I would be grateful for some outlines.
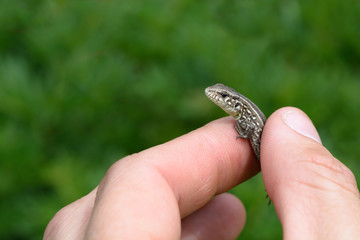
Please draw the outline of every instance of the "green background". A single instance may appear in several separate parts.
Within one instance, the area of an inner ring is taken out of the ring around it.
[[[98,1],[19,1],[1,0],[0,12],[0,239],[40,239],[49,220],[59,209],[86,194],[98,184],[111,164],[125,156],[173,139],[226,114],[207,99],[203,92],[205,87],[220,82],[230,86],[252,99],[268,116],[278,108],[289,105],[299,107],[308,114],[316,126],[326,147],[349,167],[359,179],[360,171],[360,13],[360,2],[353,0],[274,0],[270,1],[248,0],[180,0]],[[247,210],[247,223],[240,239],[282,239],[281,227],[273,207],[267,207],[261,173],[232,191],[243,200]]]

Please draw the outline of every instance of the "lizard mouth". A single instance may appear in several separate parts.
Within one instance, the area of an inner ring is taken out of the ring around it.
[[[222,96],[213,91],[211,91],[213,90],[209,87],[205,89],[205,93],[208,98],[216,104],[220,106],[225,106],[225,102],[223,98],[221,97]]]
[[[232,106],[231,99],[228,93],[224,92],[219,92],[215,90],[212,89],[212,87],[209,87],[205,89],[205,93],[208,98],[217,105],[221,108],[227,113],[232,116],[234,116],[236,115],[236,111],[230,106]]]

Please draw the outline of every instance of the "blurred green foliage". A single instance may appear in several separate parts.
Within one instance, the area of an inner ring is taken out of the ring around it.
[[[248,0],[216,0],[210,1],[189,0],[83,1],[51,0],[17,1],[1,0],[0,5],[0,235],[0,239],[39,239],[52,216],[62,207],[86,194],[98,184],[111,164],[122,157],[172,139],[225,115],[203,95],[203,89],[212,84],[220,82],[233,87],[256,102],[267,116],[280,107],[290,105],[303,109],[317,126],[325,146],[359,177],[360,171],[360,70],[360,2],[353,0],[302,0],[274,0],[270,1]],[[241,236],[245,239],[280,239],[282,234],[274,209],[266,206],[261,174],[231,191],[243,200],[248,212],[247,226]]]

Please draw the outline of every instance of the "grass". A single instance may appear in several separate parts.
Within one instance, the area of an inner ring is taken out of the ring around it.
[[[45,226],[57,210],[84,195],[96,186],[112,163],[124,156],[164,142],[186,133],[224,114],[206,99],[203,93],[205,87],[218,82],[231,86],[255,101],[267,116],[280,107],[290,105],[301,108],[310,116],[319,131],[325,146],[359,177],[360,144],[359,77],[360,58],[359,3],[353,0],[308,1],[284,0],[262,1],[193,1],[189,0],[95,1],[16,1],[2,0],[0,10],[0,221],[0,239],[41,239]],[[281,239],[281,228],[273,209],[264,204],[264,189],[260,175],[231,191],[244,201],[248,211],[248,222],[241,237],[245,239]]]

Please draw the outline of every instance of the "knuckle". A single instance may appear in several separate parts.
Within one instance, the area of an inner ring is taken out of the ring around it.
[[[65,206],[67,207],[64,207],[56,213],[47,226],[44,235],[44,239],[59,239],[59,236],[61,236],[63,231],[64,225],[62,224],[66,219],[68,214],[68,210],[69,206]]]
[[[307,182],[311,181],[311,184],[320,188],[323,188],[334,191],[347,191],[359,195],[356,182],[355,177],[351,170],[347,167],[340,161],[333,156],[324,148],[322,149],[307,149],[306,153],[302,157],[301,161],[305,169],[310,171],[310,178],[308,178]]]

